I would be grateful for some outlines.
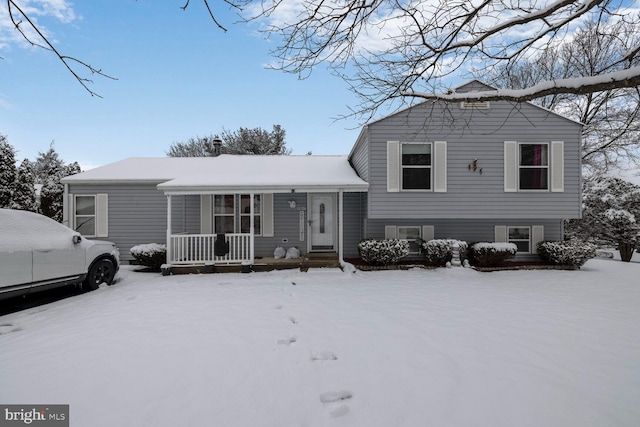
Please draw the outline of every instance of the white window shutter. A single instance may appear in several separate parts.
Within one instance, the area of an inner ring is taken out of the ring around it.
[[[396,239],[397,237],[397,229],[395,225],[385,225],[385,239]]]
[[[423,225],[422,228],[422,240],[426,241],[433,240],[434,238],[434,226],[432,225]]]
[[[96,237],[108,237],[108,194],[96,194]]]
[[[200,195],[200,234],[213,234],[212,225],[212,200],[213,196],[209,195]]]
[[[504,192],[518,192],[518,145],[516,141],[504,141]]]
[[[434,141],[434,160],[433,164],[434,172],[434,192],[447,192],[447,145],[446,141]]]
[[[75,198],[74,194],[68,194],[67,205],[67,216],[68,222],[67,226],[71,229],[75,231]]]
[[[538,225],[533,225],[531,231],[531,252],[533,253],[537,253],[537,247],[538,243],[544,240],[544,226]]]
[[[494,241],[497,242],[503,242],[501,243],[507,242],[507,227],[505,226],[495,226],[494,229]]]
[[[563,141],[551,141],[551,192],[564,192],[564,145]]]
[[[387,192],[400,192],[400,143],[397,141],[387,141]]]
[[[274,194],[262,194],[262,236],[267,237],[274,237]]]

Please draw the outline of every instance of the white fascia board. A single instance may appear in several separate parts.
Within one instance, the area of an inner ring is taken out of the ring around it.
[[[357,185],[335,186],[288,186],[266,187],[232,187],[224,188],[198,187],[162,187],[158,186],[158,190],[162,191],[167,195],[196,195],[209,194],[213,195],[218,194],[238,194],[259,193],[263,194],[272,193],[292,193],[292,189],[294,193],[329,193],[341,191],[346,192],[368,192],[368,184],[359,184]]]

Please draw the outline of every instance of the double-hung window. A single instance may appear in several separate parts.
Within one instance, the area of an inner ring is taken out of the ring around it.
[[[521,143],[519,146],[519,190],[549,190],[549,145],[544,143],[538,144]]]
[[[214,233],[218,234],[221,233],[234,233],[235,229],[235,195],[214,195],[214,202],[213,216],[214,226]]]
[[[419,253],[420,249],[418,245],[417,240],[421,238],[421,226],[397,226],[397,238],[399,239],[408,241],[410,248],[410,253]]]
[[[240,195],[240,207],[241,233],[250,233],[251,212],[250,209],[250,195]],[[261,235],[261,196],[256,194],[254,197],[254,235]]]
[[[92,237],[96,236],[96,197],[93,195],[77,195],[75,198],[75,210],[74,227],[76,231],[85,236]]]
[[[516,245],[518,253],[531,253],[531,231],[530,227],[510,226],[508,229],[508,242]]]
[[[402,190],[431,190],[432,172],[432,145],[429,143],[405,143],[401,145],[401,186]]]

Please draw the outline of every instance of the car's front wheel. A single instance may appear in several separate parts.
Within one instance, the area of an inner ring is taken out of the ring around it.
[[[91,268],[83,284],[83,289],[87,291],[96,290],[100,284],[105,283],[109,285],[111,284],[115,275],[115,267],[112,261],[106,259],[102,259],[95,263]]]

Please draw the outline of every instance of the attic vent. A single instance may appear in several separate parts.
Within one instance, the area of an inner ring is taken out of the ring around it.
[[[462,101],[461,104],[461,109],[490,109],[490,102],[488,101],[472,101],[468,102],[466,101]]]

